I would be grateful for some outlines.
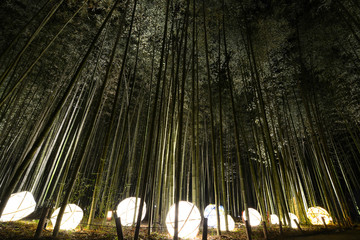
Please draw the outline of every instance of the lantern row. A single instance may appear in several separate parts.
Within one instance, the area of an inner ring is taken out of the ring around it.
[[[34,212],[36,205],[35,199],[31,193],[27,191],[12,194],[7,203],[0,221],[16,221],[24,218]],[[178,231],[178,236],[182,238],[193,238],[198,234],[201,222],[201,215],[199,209],[192,203],[185,201],[179,201]],[[117,209],[117,214],[120,218],[122,226],[130,226],[134,224],[137,219],[141,198],[131,197],[125,199],[118,204]],[[60,229],[65,230],[75,229],[81,221],[83,217],[83,210],[78,206],[74,204],[67,204],[65,210],[61,223]],[[324,222],[328,224],[333,221],[327,211],[320,207],[312,207],[307,210],[307,216],[313,225],[320,225]],[[204,209],[204,217],[208,219],[208,227],[213,228],[217,227],[216,205],[210,204]],[[235,223],[233,219],[230,215],[225,216],[225,212],[223,206],[219,206],[220,230],[226,231],[225,220],[227,216],[228,230],[232,231],[235,227]],[[173,236],[175,227],[175,203],[169,210],[166,219],[166,226],[170,235]],[[249,216],[249,225],[256,226],[260,225],[262,218],[260,214],[256,209],[248,208]],[[297,226],[295,221],[300,222],[295,214],[289,213],[291,227],[296,228]],[[270,218],[270,224],[279,224],[279,219],[277,215],[271,213]],[[53,213],[51,217],[52,224],[55,225],[60,208],[58,208]],[[144,203],[142,211],[141,220],[145,219],[146,211],[146,204]],[[244,210],[242,216],[244,220],[247,220]]]

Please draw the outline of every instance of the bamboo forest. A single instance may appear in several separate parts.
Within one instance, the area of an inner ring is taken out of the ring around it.
[[[352,234],[356,237],[339,239],[360,239],[360,147],[360,2],[356,0],[137,0],[1,0],[0,8],[0,239],[278,239],[315,234]]]

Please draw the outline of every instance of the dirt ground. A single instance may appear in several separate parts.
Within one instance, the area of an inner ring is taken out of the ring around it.
[[[330,240],[360,240],[360,229],[351,229],[353,230],[349,230],[342,232],[333,232],[325,234],[317,234],[309,236],[301,236],[285,238],[288,240],[325,240],[323,239]]]
[[[347,240],[360,240],[360,227],[345,231],[341,231],[335,226],[330,226],[327,232],[323,227],[303,226],[303,231],[287,228],[283,228],[283,239],[300,240],[317,240],[321,239],[332,240],[338,240],[342,239]],[[72,231],[60,231],[59,235],[57,239],[62,240],[116,240],[117,238],[115,226],[112,222],[107,222],[106,225],[95,224],[90,231],[81,225]],[[37,221],[19,221],[15,222],[0,222],[0,240],[17,240],[34,239],[33,237],[37,227]],[[244,226],[238,225],[234,232],[222,233],[222,237],[216,236],[215,230],[210,230],[208,236],[208,240],[216,239],[237,240],[247,240]],[[141,227],[140,239],[147,240],[163,240],[172,239],[165,229],[158,229],[158,232],[154,232],[149,235],[148,236],[146,224]],[[264,239],[263,227],[257,227],[252,229],[252,239],[257,240]],[[279,227],[271,226],[268,229],[268,233],[269,239],[280,239]],[[134,228],[130,227],[123,227],[124,237],[128,240],[133,239]],[[52,226],[50,224],[45,231],[43,231],[41,239],[52,239]],[[201,239],[201,233],[199,233],[196,239]]]

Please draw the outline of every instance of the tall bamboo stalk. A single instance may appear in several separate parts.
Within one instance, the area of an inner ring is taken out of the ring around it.
[[[120,0],[117,0],[103,22],[101,26],[89,47],[81,62],[76,71],[65,91],[65,93],[54,108],[54,111],[50,114],[45,126],[43,128],[39,135],[28,152],[24,157],[21,164],[15,171],[14,176],[6,187],[6,188],[1,189],[0,215],[1,215],[10,196],[17,183],[26,169],[35,154],[41,145],[41,144],[48,133],[55,120],[58,116],[60,111],[65,103],[79,77],[81,73],[84,68],[85,64],[97,41],[116,7]]]
[[[151,161],[152,144],[153,137],[155,130],[155,120],[157,109],[158,95],[159,97],[161,79],[162,75],[163,67],[163,62],[165,51],[165,47],[167,34],[169,9],[169,0],[167,0],[166,5],[166,9],[164,29],[162,45],[160,59],[160,63],[157,81],[156,86],[154,99],[153,110],[151,113],[150,125],[149,134],[149,138],[147,146],[146,155],[144,171],[144,175],[142,176],[141,183],[142,189],[140,193],[140,197],[141,199],[139,207],[139,211],[137,219],[136,227],[134,236],[134,240],[137,240],[139,236],[140,225],[142,212],[145,199],[144,200],[146,188],[146,184],[145,184],[148,179],[150,161]]]

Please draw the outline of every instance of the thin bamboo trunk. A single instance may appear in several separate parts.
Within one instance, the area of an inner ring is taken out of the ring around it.
[[[120,0],[117,0],[103,22],[101,26],[89,47],[87,51],[70,82],[65,91],[65,93],[58,102],[53,111],[49,116],[48,120],[30,149],[27,153],[22,161],[21,165],[16,169],[13,175],[14,176],[9,183],[4,189],[1,189],[0,215],[0,217],[10,196],[12,192],[19,180],[31,161],[35,154],[38,150],[43,140],[47,135],[59,113],[66,101],[77,81],[84,68],[86,62],[97,41],[116,7]]]
[[[151,113],[150,125],[149,134],[149,140],[147,148],[144,171],[144,176],[142,176],[141,183],[142,189],[140,193],[140,197],[141,199],[139,207],[139,211],[137,219],[136,227],[134,235],[134,240],[137,240],[139,236],[141,218],[145,197],[146,186],[146,182],[148,179],[149,170],[149,166],[151,161],[152,142],[155,129],[155,121],[157,109],[158,95],[159,97],[161,79],[162,77],[163,66],[163,62],[165,51],[165,46],[167,34],[167,30],[169,10],[169,0],[167,0],[166,4],[166,8],[165,21],[163,39],[161,52],[160,59],[160,63],[154,98],[153,110]]]
[[[126,62],[127,58],[127,54],[129,46],[130,36],[131,38],[133,24],[137,5],[137,0],[135,0],[131,18],[130,28],[129,30],[125,48],[120,72],[119,74],[117,87],[113,105],[110,118],[110,124],[106,132],[105,140],[105,144],[101,154],[100,161],[97,172],[97,175],[93,192],[92,200],[89,215],[87,226],[89,228],[93,220],[95,213],[96,206],[98,201],[98,196],[100,192],[101,185],[101,181],[103,176],[103,169],[106,161],[111,138],[111,131],[115,123],[117,104],[119,94]],[[126,16],[126,12],[128,5],[129,1],[127,1],[124,14],[120,23],[119,30],[114,45],[106,72],[105,79],[107,83],[115,55],[122,31],[124,20]],[[126,112],[125,117],[126,118],[128,117],[129,105]],[[132,92],[133,88],[132,87],[129,102],[131,101]],[[123,129],[125,130],[125,126]],[[123,136],[125,135],[123,132]]]

